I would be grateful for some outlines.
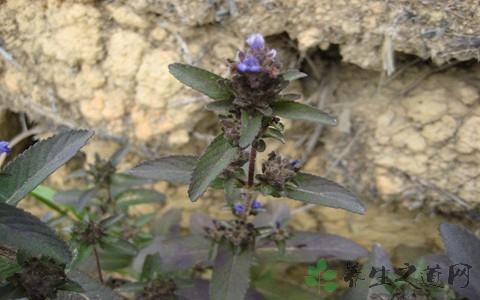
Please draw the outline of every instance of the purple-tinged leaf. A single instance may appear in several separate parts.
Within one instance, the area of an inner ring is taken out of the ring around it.
[[[159,181],[165,181],[176,184],[182,184],[184,185],[189,184],[191,175],[194,169],[194,167],[198,159],[196,156],[178,155],[174,155],[170,156],[164,156],[139,164],[132,169],[125,172],[127,174]]]
[[[359,264],[357,267],[360,274],[356,274],[356,278],[352,278],[352,287],[343,295],[343,300],[357,300],[372,299],[372,296],[381,294],[390,295],[390,294],[384,285],[378,285],[374,286],[378,281],[378,276],[374,276],[373,278],[369,278],[367,274],[369,274],[373,268],[381,272],[382,267],[390,271],[389,274],[393,273],[395,270],[389,257],[383,248],[379,244],[375,244],[369,256],[369,259],[361,269]],[[355,280],[360,278],[365,278],[365,280]]]
[[[255,227],[271,226],[275,226],[277,222],[283,223],[285,221],[290,219],[290,208],[286,203],[282,203],[277,201],[272,201],[266,205],[266,211],[262,213],[257,215],[252,222]]]
[[[52,229],[36,217],[14,206],[2,203],[0,203],[0,245],[4,245],[26,253],[30,256],[42,255],[53,259],[58,262],[68,265],[72,259],[72,255],[66,243],[59,237],[55,233]]]
[[[324,206],[343,209],[352,212],[360,214],[365,214],[365,209],[363,205],[350,191],[338,184],[326,178],[304,173],[299,173],[294,177],[294,181],[297,183],[297,187],[293,188],[286,188],[286,196],[292,199]]]
[[[279,252],[277,247],[274,242],[268,241],[261,241],[257,243],[255,254],[258,259],[263,262],[274,262],[278,261],[291,262],[302,262],[306,263],[315,262],[322,258],[326,258],[333,257],[344,260],[355,260],[367,256],[368,252],[365,248],[348,239],[336,235],[311,232],[295,232],[292,238],[286,240],[285,254],[283,255]]]
[[[205,235],[205,227],[213,229],[214,227],[213,223],[213,219],[209,216],[205,214],[194,212],[192,212],[190,219],[189,229],[192,234]]]
[[[271,108],[273,109],[273,113],[277,116],[295,120],[314,122],[333,126],[337,125],[337,119],[322,111],[318,109],[308,105],[297,102],[291,101],[285,101],[277,101],[271,104]]]
[[[83,147],[86,143],[93,135],[93,131],[79,130],[74,130],[60,133],[49,138],[38,142],[18,156],[1,171],[10,176],[0,176],[0,202],[15,205],[52,173],[59,168],[75,155],[79,149]]]
[[[155,235],[160,236],[168,237],[172,237],[176,235],[180,232],[181,213],[182,213],[180,209],[176,208],[172,208],[165,212],[158,221],[155,222],[153,231]]]
[[[80,299],[87,299],[98,300],[102,299],[117,300],[122,300],[123,298],[105,286],[84,273],[75,269],[68,269],[67,274],[68,278],[72,280],[78,284],[83,288],[84,292],[81,293],[84,297],[77,297]],[[72,299],[72,293],[58,291],[64,295],[58,295],[58,299]]]
[[[162,241],[158,250],[162,259],[163,265],[162,270],[166,272],[182,270],[192,267],[198,264],[206,264],[208,259],[208,254],[211,248],[211,241],[206,239],[203,235],[190,235],[164,240]]]
[[[241,113],[242,121],[242,125],[240,131],[239,146],[243,149],[250,145],[258,134],[260,130],[262,121],[262,115],[258,113],[254,115],[242,109]]]
[[[189,196],[192,201],[196,201],[206,190],[210,185],[229,165],[236,157],[240,150],[238,147],[232,147],[222,133],[215,138],[213,142],[208,146],[204,153],[199,159],[194,169],[191,179],[191,181],[188,192]]]
[[[220,246],[214,263],[213,270],[212,280],[210,284],[210,299],[215,300],[222,300],[226,299],[233,300],[240,300],[245,299],[245,295],[250,284],[250,272],[253,256],[253,252],[249,249],[244,249],[240,254],[235,254],[230,250]]]
[[[205,107],[206,109],[214,111],[228,111],[232,109],[233,107],[233,101],[231,100],[217,100],[219,101],[215,101],[208,103]]]
[[[468,268],[469,280],[469,284],[466,284],[467,279],[463,277],[453,277],[453,288],[462,295],[472,299],[480,299],[480,239],[472,233],[461,227],[450,223],[442,223],[439,228],[442,237],[447,250],[447,256],[453,264],[448,268],[450,269],[453,265],[452,272],[456,273],[456,269],[460,274],[463,267]]]
[[[233,90],[229,87],[228,80],[206,70],[189,65],[177,63],[169,64],[169,71],[175,78],[184,84],[206,95],[215,100],[225,100],[233,98]]]

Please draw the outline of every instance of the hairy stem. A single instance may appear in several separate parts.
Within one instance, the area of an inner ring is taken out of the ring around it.
[[[255,169],[256,159],[257,154],[256,150],[251,147],[250,152],[249,162],[248,175],[248,183],[247,181],[248,187],[249,189],[253,187],[255,173]]]
[[[244,201],[245,208],[243,213],[242,216],[242,220],[245,221],[248,217],[250,213],[253,197],[253,193],[252,189],[254,182],[255,170],[257,151],[251,147],[250,150],[249,161],[248,172],[247,191],[246,198]]]
[[[95,258],[97,270],[99,275],[99,282],[103,284],[104,282],[101,268],[100,263],[98,252],[96,246],[93,246],[93,250]]]

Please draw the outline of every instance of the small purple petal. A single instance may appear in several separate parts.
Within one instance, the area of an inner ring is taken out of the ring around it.
[[[254,201],[251,206],[252,209],[258,209],[262,207],[262,203],[257,201]]]
[[[264,48],[265,44],[265,42],[263,37],[261,34],[255,33],[257,34],[252,34],[246,41],[250,48],[254,50],[261,50]]]
[[[290,166],[293,166],[298,165],[300,162],[300,160],[298,159],[293,160],[290,164],[292,165]]]
[[[0,153],[3,153],[10,154],[11,149],[10,151],[9,145],[10,143],[6,141],[0,141]]]
[[[268,57],[272,58],[276,57],[277,53],[277,52],[275,49],[271,49],[267,54]]]
[[[244,211],[244,205],[240,204],[234,204],[234,210],[238,213],[240,213]]]
[[[277,229],[281,227],[281,223],[279,221],[275,221],[275,224]]]
[[[260,71],[261,67],[259,61],[256,57],[252,56],[247,56],[243,61],[238,64],[238,70],[242,72],[248,71],[252,72],[256,72]]]

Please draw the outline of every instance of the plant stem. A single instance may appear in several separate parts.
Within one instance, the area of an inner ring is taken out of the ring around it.
[[[95,258],[97,270],[99,275],[99,282],[103,284],[104,282],[101,268],[100,263],[98,252],[96,246],[93,246],[93,250]]]
[[[255,170],[257,151],[251,147],[250,150],[249,161],[248,172],[247,191],[246,198],[244,204],[244,212],[242,216],[242,220],[245,222],[248,217],[250,213],[252,202],[253,197],[253,193],[252,189],[254,182]]]
[[[255,169],[256,159],[257,154],[256,150],[251,147],[250,152],[249,162],[248,177],[248,182],[247,182],[249,190],[253,185],[254,177],[255,173]]]

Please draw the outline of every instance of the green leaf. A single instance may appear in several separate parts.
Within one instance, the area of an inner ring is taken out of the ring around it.
[[[110,254],[121,254],[132,255],[130,256],[136,255],[138,251],[136,247],[128,241],[114,237],[110,237],[109,236],[102,238],[100,241],[100,247]]]
[[[8,277],[14,274],[15,273],[21,273],[22,269],[18,263],[14,260],[8,259],[1,256],[0,257],[0,282],[2,282]]]
[[[232,98],[233,94],[232,89],[228,85],[228,80],[206,70],[185,64],[175,63],[169,65],[169,71],[175,78],[184,84],[206,95],[215,100],[226,100]]]
[[[323,286],[328,292],[332,292],[336,290],[337,288],[338,290],[339,285],[337,283],[333,282],[326,282]]]
[[[279,130],[274,128],[268,128],[264,134],[263,137],[266,138],[273,138],[285,144],[285,140],[282,131]]]
[[[361,202],[349,191],[340,185],[332,181],[325,178],[309,174],[302,173],[298,173],[293,180],[297,183],[297,187],[288,187],[286,190],[286,196],[292,199],[324,206],[343,209],[352,212],[360,214],[365,214],[365,209]]]
[[[132,263],[134,256],[128,254],[124,254],[115,252],[106,252],[102,251],[101,253],[100,251],[99,257],[102,269],[112,271],[116,271],[129,267]]]
[[[49,257],[60,263],[67,264],[72,260],[72,255],[68,247],[64,241],[54,233],[54,231],[36,217],[13,206],[2,203],[0,203],[0,244],[14,248],[25,253],[30,256],[35,256],[40,254],[46,257]]]
[[[317,278],[309,276],[305,276],[305,281],[307,285],[312,286],[316,286],[318,284],[317,279]]]
[[[327,281],[330,280],[334,279],[338,272],[334,270],[330,270],[326,271],[322,276],[322,279],[327,280]]]
[[[197,161],[199,157],[195,156],[177,155],[173,155],[171,156],[166,156],[157,158],[140,164],[134,167],[134,168],[125,172],[128,174],[154,180],[165,181],[176,184],[181,184],[185,185],[190,183],[190,179]]]
[[[281,74],[284,79],[291,82],[292,81],[302,78],[307,77],[308,75],[304,73],[297,70],[284,70]]]
[[[205,107],[206,109],[214,111],[227,111],[233,108],[233,104],[232,106],[233,101],[230,99],[228,100],[219,100],[208,103]]]
[[[318,278],[318,275],[319,271],[313,266],[309,266],[308,269],[308,273],[313,277]]]
[[[327,263],[325,259],[324,258],[320,259],[317,263],[317,268],[318,272],[323,272],[327,267]]]
[[[284,100],[291,101],[299,100],[302,96],[301,94],[280,94],[276,99],[276,101],[280,101]]]
[[[337,119],[322,111],[318,109],[308,105],[297,102],[291,101],[278,101],[271,104],[272,109],[274,114],[280,117],[296,120],[306,121],[319,123],[332,126],[337,125]]]
[[[142,272],[140,278],[140,280],[145,280],[145,281],[150,278],[154,278],[159,274],[161,273],[162,261],[160,256],[157,252],[156,254],[148,254],[145,259],[143,265]]]
[[[310,291],[313,289],[304,289],[300,287],[297,283],[290,282],[288,278],[284,278],[280,276],[273,278],[263,276],[260,278],[256,278],[252,279],[252,283],[257,291],[261,293],[266,299],[271,300],[300,299],[315,299],[320,300],[324,298],[320,297],[317,293]]]
[[[165,195],[154,190],[146,189],[130,189],[116,196],[116,201],[117,199],[116,205],[120,210],[125,211],[127,210],[129,206],[134,205],[159,202],[166,199]]]
[[[262,121],[262,115],[258,114],[253,115],[243,109],[241,112],[242,120],[242,125],[240,131],[239,146],[243,149],[250,145],[258,134],[260,130]]]
[[[215,138],[213,142],[208,146],[204,153],[199,159],[193,172],[188,192],[189,196],[192,201],[196,201],[206,190],[211,183],[223,172],[236,157],[240,150],[238,147],[232,147],[222,133]]]
[[[8,174],[8,176],[0,176],[0,202],[5,202],[12,205],[16,205],[21,200],[47,177],[64,164],[77,153],[78,150],[84,146],[88,139],[92,137],[93,131],[78,130],[64,132],[37,143],[25,151],[6,166],[1,172]]]
[[[240,300],[244,299],[250,283],[250,271],[253,255],[253,251],[247,249],[238,254],[234,254],[231,250],[224,247],[219,247],[213,268],[212,280],[210,284],[210,299],[215,300],[222,300],[226,299],[233,300]]]

